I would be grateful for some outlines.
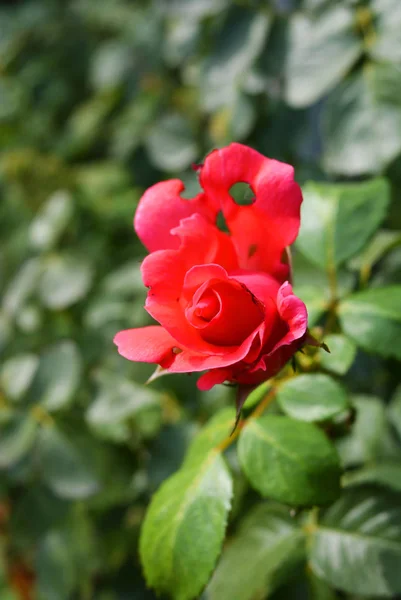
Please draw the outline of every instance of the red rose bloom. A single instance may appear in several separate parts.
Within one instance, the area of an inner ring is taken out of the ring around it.
[[[265,157],[251,148],[235,143],[225,148],[211,152],[199,170],[200,183],[204,191],[191,200],[181,199],[180,194],[185,188],[180,180],[170,180],[156,184],[146,191],[139,204],[134,223],[137,234],[150,253],[142,263],[143,282],[149,289],[145,308],[160,325],[122,331],[117,334],[114,340],[121,355],[131,360],[158,364],[169,372],[185,372],[206,371],[197,382],[202,391],[225,381],[249,385],[257,384],[275,375],[305,341],[307,326],[307,312],[304,303],[293,294],[288,278],[289,268],[284,259],[286,248],[294,242],[299,230],[302,196],[291,166]],[[237,206],[230,194],[230,188],[237,182],[248,182],[254,194],[253,204],[246,206]],[[224,233],[217,228],[216,219],[222,211],[230,233]]]

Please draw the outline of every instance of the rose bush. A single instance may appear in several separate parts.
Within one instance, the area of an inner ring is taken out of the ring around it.
[[[156,363],[169,372],[206,372],[199,378],[198,387],[205,390],[225,381],[249,385],[256,384],[273,376],[304,343],[307,333],[307,312],[304,303],[292,293],[286,249],[296,240],[300,224],[301,191],[294,179],[292,166],[265,157],[256,151],[241,144],[234,143],[222,149],[212,151],[197,169],[203,191],[190,201],[180,198],[184,185],[176,179],[158,183],[146,191],[139,203],[134,222],[136,232],[150,253],[142,263],[143,282],[149,289],[145,308],[160,325],[121,331],[114,337],[119,353],[129,360]],[[255,196],[251,205],[239,206],[230,195],[231,186],[239,182],[246,182]],[[221,211],[230,233],[219,231],[216,221]]]

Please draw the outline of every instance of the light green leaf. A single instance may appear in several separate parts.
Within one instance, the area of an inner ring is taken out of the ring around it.
[[[38,444],[38,460],[44,480],[51,490],[59,497],[69,499],[81,499],[93,495],[99,488],[97,477],[88,458],[74,442],[71,436],[67,436],[60,430],[52,426],[42,429]]]
[[[243,406],[247,409],[249,409],[257,405],[262,400],[265,398],[272,386],[270,382],[266,381],[261,384],[254,390],[248,395]]]
[[[32,447],[36,439],[37,425],[36,421],[28,415],[14,414],[0,424],[0,469],[8,468],[14,464],[24,456]]]
[[[397,388],[394,394],[388,407],[388,415],[390,420],[392,424],[396,430],[400,439],[401,439],[401,385],[397,387]]]
[[[29,387],[32,381],[39,364],[39,360],[36,355],[28,353],[19,354],[5,361],[0,372],[0,379],[1,385],[7,397],[13,401],[19,401]]]
[[[232,431],[235,421],[235,409],[227,407],[215,414],[201,430],[192,442],[188,450],[183,466],[187,468],[203,462],[206,455],[229,437]]]
[[[387,426],[385,412],[383,403],[380,399],[373,396],[364,395],[352,396],[352,403],[356,412],[355,421],[349,434],[346,436],[337,440],[337,447],[343,464],[347,467],[356,465],[375,460],[379,454],[382,441],[385,435]]]
[[[229,543],[223,553],[216,570],[206,591],[207,600],[252,600],[256,598],[269,596],[274,589],[302,562],[305,553],[304,544],[304,535],[294,519],[290,517],[289,510],[277,505],[263,504],[253,509],[241,524],[238,532]]]
[[[42,275],[40,279],[39,294],[44,306],[53,310],[60,310],[69,307],[84,298],[88,292],[91,286],[93,277],[93,270],[91,265],[85,257],[79,257],[71,255],[50,256],[46,261]]]
[[[174,113],[163,117],[153,125],[146,139],[146,145],[149,155],[151,161],[156,167],[166,171],[182,170],[191,165],[198,158],[198,147],[189,122],[183,116]]]
[[[359,346],[366,350],[386,357],[391,356],[401,359],[401,286],[389,286],[385,287],[358,292],[352,295],[340,304],[338,313],[343,331],[348,336]]]
[[[78,348],[74,342],[70,340],[66,340],[53,345],[44,351],[40,358],[40,361],[29,394],[30,402],[39,402],[49,411],[54,411],[65,408],[74,401],[74,397],[79,385],[82,371],[82,359]]]
[[[325,336],[324,341],[330,350],[330,354],[321,349],[319,351],[320,363],[323,368],[339,375],[344,375],[350,368],[354,360],[356,353],[356,346],[351,340],[340,334],[330,334]]]
[[[306,305],[308,313],[308,325],[311,327],[317,323],[322,315],[327,311],[329,304],[327,297],[328,294],[317,285],[302,284],[295,286],[294,291],[295,295],[299,297]]]
[[[401,147],[401,108],[399,100],[401,91],[401,80],[398,68],[389,64],[373,64],[367,66],[361,71],[345,80],[331,95],[324,109],[322,123],[324,151],[324,163],[327,171],[351,176],[363,173],[379,173],[399,154]]]
[[[154,411],[161,421],[161,401],[162,395],[149,387],[141,386],[121,377],[101,370],[96,377],[99,389],[86,413],[86,420],[93,430],[103,437],[116,440],[129,440],[131,431],[127,425],[128,420],[135,420],[139,413],[144,412],[144,420],[148,428],[150,424],[150,410]]]
[[[350,266],[352,269],[370,272],[371,267],[384,257],[389,252],[394,248],[401,245],[401,233],[397,231],[387,230],[380,230],[375,235],[369,244],[360,255],[355,256],[350,262]]]
[[[232,7],[221,29],[215,37],[215,44],[204,65],[200,86],[203,104],[206,110],[211,111],[221,106],[231,104],[236,95],[236,89],[261,51],[270,26],[270,18],[268,14],[241,7]]]
[[[343,387],[330,377],[323,374],[302,374],[283,383],[279,388],[277,395],[277,401],[284,412],[295,419],[303,421],[317,422],[328,420],[350,408],[350,406],[347,395]]]
[[[287,86],[286,84],[285,98],[288,104],[296,108],[306,107],[312,104],[338,83],[351,67],[362,53],[362,41],[355,31],[354,22],[354,15],[352,9],[341,5],[335,5],[316,17],[309,17],[299,14],[294,15],[290,21],[289,48],[286,70]]]
[[[65,541],[61,533],[57,531],[51,531],[41,540],[35,560],[35,572],[37,575],[37,589],[39,600],[45,600],[49,598],[56,600],[66,600],[70,597],[78,578],[78,573],[74,567],[73,558],[71,554],[70,549],[66,546]]]
[[[351,486],[367,484],[376,484],[391,489],[396,492],[401,492],[401,460],[389,460],[387,461],[380,461],[357,470],[353,470],[346,473],[343,478],[343,484],[346,486]]]
[[[4,295],[3,302],[3,309],[6,314],[12,316],[16,315],[30,298],[36,289],[37,289],[38,281],[42,268],[42,262],[37,258],[31,258],[22,264],[22,265],[15,276],[11,281]]]
[[[168,594],[176,600],[189,600],[197,598],[209,578],[221,549],[232,493],[232,480],[223,460],[217,451],[211,451],[205,455],[204,461],[182,469],[168,479],[154,495],[144,521],[140,541],[140,553],[145,575],[148,585],[159,592]]]
[[[399,66],[401,59],[401,39],[400,35],[401,25],[401,4],[396,0],[372,0],[370,4],[374,17],[374,33],[372,37],[373,45],[368,49],[373,58],[379,61],[387,61],[392,62]]]
[[[32,247],[41,250],[46,250],[53,247],[67,226],[72,216],[73,208],[73,204],[72,199],[69,193],[61,190],[53,194],[45,204],[43,205],[30,226],[29,235]]]
[[[399,568],[401,561],[401,508],[398,496],[392,495],[388,492],[355,489],[344,493],[340,500],[329,509],[312,535],[309,550],[310,565],[317,575],[335,587],[347,592],[369,596],[393,597],[401,592],[401,572]]]
[[[339,485],[340,471],[337,453],[323,432],[312,424],[294,420],[285,416],[269,415],[250,421],[240,434],[238,448],[239,459],[243,469],[252,486],[264,496],[293,505],[301,505],[326,504],[332,502],[339,494]]]
[[[297,242],[297,248],[313,263],[322,268],[333,268],[341,264],[361,250],[378,227],[385,216],[389,200],[389,190],[386,181],[378,178],[366,182],[346,184],[308,183],[303,187],[304,199],[302,207],[301,229]]]

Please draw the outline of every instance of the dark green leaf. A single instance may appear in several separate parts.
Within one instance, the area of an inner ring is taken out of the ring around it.
[[[329,504],[338,496],[340,472],[338,457],[334,448],[321,430],[311,424],[294,420],[284,416],[268,415],[256,420],[251,420],[241,432],[238,447],[239,458],[243,469],[251,484],[263,495],[291,505]]]
[[[309,559],[312,569],[321,577],[336,588],[352,593],[370,596],[393,597],[401,592],[401,572],[399,568],[401,561],[401,508],[398,496],[374,490],[358,490],[346,491],[342,498],[329,509],[316,529],[312,534]]]
[[[326,269],[336,267],[354,255],[362,249],[385,217],[389,199],[389,190],[385,179],[375,179],[367,182],[346,184],[307,183],[303,189],[305,199],[302,206],[301,230],[297,242],[297,246],[306,257],[316,265]]]
[[[308,17],[298,14],[291,18],[288,61],[286,71],[287,80],[286,95],[286,101],[292,106],[297,108],[311,105],[325,93],[337,84],[355,62],[362,52],[362,41],[355,32],[353,11],[348,7],[340,5],[335,5],[330,9],[326,10],[318,17]]]
[[[208,600],[252,600],[257,597],[264,597],[269,595],[296,567],[304,557],[304,535],[294,519],[290,517],[289,510],[277,505],[264,504],[256,507],[242,522],[238,532],[230,542],[223,554],[206,592]]]
[[[376,353],[386,357],[391,356],[401,359],[401,286],[390,286],[377,289],[372,289],[355,293],[340,304],[339,313],[341,323],[344,333],[350,337],[357,345],[368,351]]]
[[[345,411],[350,407],[347,395],[343,387],[327,375],[321,374],[302,374],[283,383],[280,387],[277,394],[277,400],[283,411],[291,417],[304,421],[316,422],[328,420]]]

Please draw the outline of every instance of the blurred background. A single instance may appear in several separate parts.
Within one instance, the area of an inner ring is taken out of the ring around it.
[[[401,0],[340,1],[332,0],[75,0],[1,1],[0,6],[0,356],[0,600],[114,600],[155,598],[145,587],[137,556],[138,530],[151,494],[179,466],[189,440],[204,421],[220,407],[233,402],[232,390],[221,386],[203,395],[196,388],[196,376],[170,376],[143,387],[153,368],[121,359],[111,341],[118,330],[148,324],[139,266],[145,252],[131,228],[137,201],[147,187],[164,178],[181,177],[189,198],[198,190],[197,176],[190,167],[212,149],[236,140],[247,143],[266,155],[295,165],[297,180],[357,180],[384,173],[391,184],[393,202],[387,229],[400,229],[401,140]],[[386,395],[398,379],[396,368],[383,370],[381,361],[361,354],[350,377],[351,387]],[[324,290],[327,282],[315,281],[313,270],[303,259],[296,270],[296,283],[313,310],[313,289]],[[401,252],[395,251],[386,259],[377,275],[377,284],[401,281]],[[316,322],[319,310],[310,313]]]

